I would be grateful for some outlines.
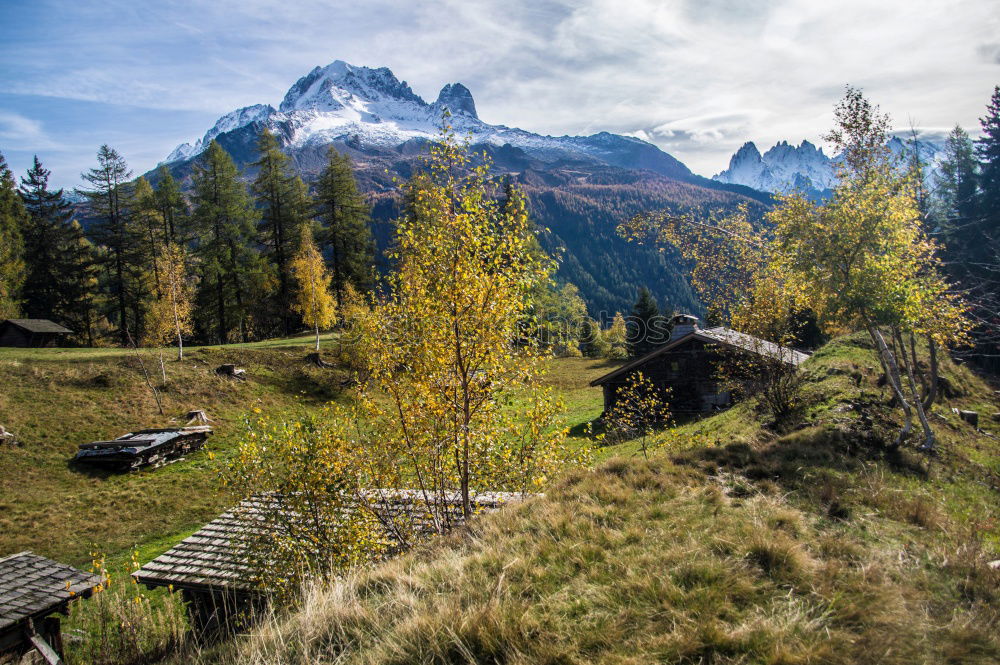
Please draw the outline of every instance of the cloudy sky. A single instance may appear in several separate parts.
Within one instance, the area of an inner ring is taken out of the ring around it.
[[[706,176],[720,171],[743,142],[753,139],[762,150],[779,140],[819,142],[845,84],[859,86],[903,128],[913,125],[938,133],[957,123],[974,130],[1000,74],[1000,4],[994,0],[837,0],[450,0],[406,1],[219,0],[0,0],[0,150],[19,174],[37,152],[60,186],[75,186],[101,142],[116,146],[139,172],[152,167],[178,143],[199,137],[222,113],[253,103],[277,104],[291,83],[314,67],[340,58],[357,65],[388,66],[425,98],[434,99],[443,84],[460,80],[471,89],[483,120],[550,134],[582,134],[606,130],[645,137]]]

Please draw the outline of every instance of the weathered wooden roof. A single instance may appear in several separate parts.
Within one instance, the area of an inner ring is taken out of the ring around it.
[[[258,508],[266,503],[273,507],[273,499],[263,494],[227,511],[195,533],[133,573],[138,581],[149,586],[169,586],[198,590],[214,589],[249,593],[257,591],[251,579],[251,571],[247,563],[247,544],[262,528]],[[392,521],[402,517],[420,534],[432,534],[437,531],[422,492],[418,490],[372,490],[366,493],[369,504],[381,519]],[[471,499],[476,512],[488,512],[499,509],[503,504],[521,501],[526,496],[519,493],[492,492],[475,494]],[[452,526],[463,522],[461,498],[456,494],[445,499],[447,516]]]
[[[6,319],[0,323],[9,323],[23,330],[33,333],[43,333],[72,334],[72,331],[47,319]]]
[[[627,373],[660,355],[670,351],[687,342],[695,339],[712,344],[720,344],[735,349],[775,359],[793,366],[797,366],[809,358],[808,354],[721,326],[705,329],[701,329],[695,326],[692,331],[658,348],[615,370],[592,381],[590,385],[597,386]]]
[[[41,618],[59,610],[77,596],[88,596],[101,581],[99,576],[81,571],[75,568],[29,552],[23,552],[0,559],[0,633],[29,618]]]

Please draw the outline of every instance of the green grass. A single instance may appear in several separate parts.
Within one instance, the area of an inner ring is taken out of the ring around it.
[[[126,560],[133,548],[138,548],[141,563],[153,558],[214,517],[233,501],[219,488],[217,476],[242,433],[242,418],[253,409],[297,418],[331,401],[351,398],[339,385],[346,375],[338,369],[322,370],[303,363],[304,356],[313,349],[311,336],[254,343],[190,348],[179,364],[169,352],[164,352],[168,381],[161,393],[166,415],[161,417],[132,351],[119,349],[0,349],[0,422],[23,442],[19,447],[0,446],[0,556],[25,549],[76,565],[88,564],[94,551],[107,556],[112,565]],[[204,450],[164,467],[126,474],[93,472],[68,465],[79,443],[111,438],[144,427],[184,424],[183,415],[194,409],[205,409],[214,421],[215,433]],[[567,403],[567,422],[581,433],[581,424],[601,414],[601,390],[587,386],[590,380],[608,371],[607,361],[569,358],[552,360],[546,379]],[[225,362],[247,368],[249,380],[243,383],[217,377],[213,370]],[[142,359],[156,386],[162,382],[156,351],[142,351]],[[337,350],[337,341],[324,338],[324,349]]]
[[[132,547],[139,547],[144,559],[153,556],[212,518],[231,501],[218,487],[217,474],[242,431],[242,418],[252,407],[295,416],[341,396],[341,371],[317,369],[302,362],[309,348],[307,337],[259,344],[189,349],[183,362],[166,359],[167,383],[161,392],[165,415],[160,417],[154,398],[144,382],[134,353],[120,350],[3,349],[0,355],[0,417],[4,426],[18,435],[21,446],[0,446],[0,555],[26,549],[79,566],[89,561],[94,550],[120,561]],[[184,415],[192,409],[205,409],[214,421],[215,432],[205,449],[164,467],[127,474],[98,472],[69,465],[79,443],[111,438],[136,429],[184,423]],[[214,367],[229,362],[248,369],[249,380],[241,383],[215,376]],[[151,353],[143,352],[143,360],[156,386],[161,383],[159,360]]]

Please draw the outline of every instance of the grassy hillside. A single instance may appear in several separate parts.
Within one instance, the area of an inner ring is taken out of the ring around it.
[[[321,370],[303,362],[313,340],[304,337],[243,345],[191,348],[181,364],[164,354],[168,380],[161,392],[165,415],[160,417],[155,401],[144,380],[134,352],[116,349],[0,349],[0,424],[17,434],[22,446],[0,446],[0,556],[27,549],[71,564],[86,564],[95,550],[121,562],[135,546],[143,563],[218,515],[233,500],[218,489],[217,476],[242,431],[242,418],[252,409],[297,416],[333,400],[350,399],[349,392],[340,387],[347,374],[339,369]],[[205,409],[216,429],[206,448],[166,467],[127,474],[95,472],[68,464],[79,443],[112,438],[136,429],[184,423],[184,415],[192,409]],[[609,367],[602,361],[567,359],[555,361],[547,379],[565,397],[573,423],[591,419],[600,414],[600,391],[586,384]],[[215,376],[214,369],[225,362],[247,369],[248,381],[236,382]],[[157,354],[143,352],[142,359],[155,385],[161,387],[162,379]]]
[[[771,428],[751,404],[666,432],[648,462],[628,443],[603,452],[620,456],[566,475],[541,498],[477,521],[472,527],[379,567],[312,591],[299,611],[274,617],[254,634],[200,653],[205,662],[233,663],[996,663],[1000,658],[1000,573],[987,563],[1000,558],[997,425],[987,416],[997,409],[992,389],[965,369],[945,362],[946,396],[933,411],[942,452],[934,459],[884,448],[894,423],[878,381],[877,360],[861,337],[832,342],[808,362],[804,406],[793,421]],[[986,430],[977,431],[950,412],[953,407],[978,407]]]

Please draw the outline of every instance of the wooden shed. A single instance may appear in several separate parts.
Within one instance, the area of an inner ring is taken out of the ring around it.
[[[721,387],[717,377],[719,365],[727,353],[750,353],[764,356],[794,366],[798,365],[810,356],[805,353],[723,327],[700,328],[696,316],[680,315],[673,318],[670,338],[664,345],[591,382],[591,386],[602,386],[604,398],[604,412],[608,414],[614,407],[621,387],[627,384],[632,376],[639,372],[657,388],[670,390],[671,411],[680,414],[704,413],[730,406],[733,397]]]
[[[262,517],[261,505],[275,501],[272,495],[262,495],[246,501],[224,513],[195,533],[133,573],[136,580],[150,588],[167,587],[182,591],[195,633],[208,637],[243,627],[267,601],[267,595],[253,583],[253,572],[248,561],[248,543],[261,528],[273,528]],[[431,522],[425,494],[419,490],[385,489],[366,492],[366,499],[383,524],[405,520],[418,535],[431,535],[440,530]],[[494,511],[506,504],[521,501],[526,496],[518,493],[491,492],[475,494],[471,499],[476,513]],[[461,496],[457,495],[444,497],[450,527],[463,523]],[[386,529],[386,539],[395,540],[390,529]]]
[[[7,319],[0,322],[0,347],[48,347],[57,346],[60,339],[67,335],[72,334],[72,331],[47,319]]]
[[[0,663],[18,663],[25,654],[35,651],[47,662],[53,664],[61,662],[62,650],[60,620],[52,614],[67,613],[69,603],[75,599],[91,595],[95,586],[102,582],[100,577],[28,552],[22,552],[0,559]]]

